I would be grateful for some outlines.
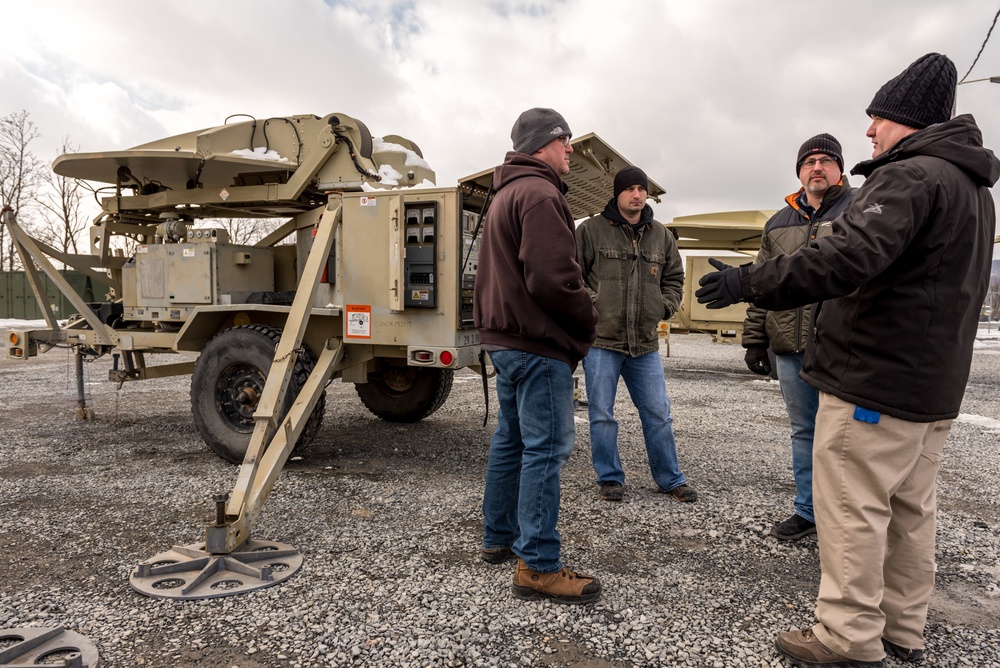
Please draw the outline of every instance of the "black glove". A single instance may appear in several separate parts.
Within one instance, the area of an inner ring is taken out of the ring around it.
[[[695,294],[699,303],[706,304],[708,309],[720,309],[745,300],[741,281],[743,275],[749,273],[749,264],[736,267],[728,265],[713,258],[709,258],[709,263],[719,271],[708,273],[701,278],[699,283],[702,287],[697,290]]]
[[[772,369],[768,353],[766,347],[758,346],[747,347],[745,357],[745,361],[749,370],[755,374],[764,375],[770,375]]]

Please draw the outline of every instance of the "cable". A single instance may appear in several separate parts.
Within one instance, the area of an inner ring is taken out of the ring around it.
[[[357,171],[363,175],[370,177],[377,182],[381,182],[382,178],[380,174],[372,172],[364,168],[357,159],[357,155],[353,144],[348,136],[333,129],[333,133],[338,142],[343,141],[347,145],[349,155]]]
[[[257,119],[251,115],[242,113],[239,113],[228,116],[224,121],[224,125],[228,125],[228,121],[232,118],[237,117],[246,117],[251,119],[251,133],[248,147],[251,152],[253,151],[253,145],[257,123]]]
[[[265,153],[269,148],[269,141],[267,137],[267,126],[272,120],[277,121],[284,121],[290,125],[294,133],[297,145],[296,165],[300,160],[301,156],[302,142],[295,124],[287,118],[279,117],[265,119],[262,130],[265,142]]]
[[[963,83],[977,63],[988,41],[1000,15],[1000,10],[999,8],[994,17],[993,21],[981,46],[978,53],[969,69],[958,83]]]

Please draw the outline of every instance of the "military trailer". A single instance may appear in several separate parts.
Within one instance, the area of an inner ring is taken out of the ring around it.
[[[288,457],[315,437],[323,417],[325,387],[333,379],[354,383],[361,402],[380,419],[408,423],[430,416],[447,400],[455,370],[470,367],[481,371],[472,304],[477,261],[479,223],[490,196],[492,169],[480,172],[451,187],[439,187],[417,144],[396,135],[373,137],[363,122],[338,112],[322,117],[307,115],[234,122],[117,151],[62,155],[52,165],[58,175],[105,184],[100,212],[89,231],[90,254],[64,254],[25,233],[10,210],[2,215],[45,316],[46,329],[8,331],[4,338],[8,360],[26,360],[52,347],[72,347],[76,356],[79,416],[92,416],[83,392],[82,362],[108,354],[117,356],[109,380],[122,383],[190,373],[192,416],[203,439],[222,459],[241,464],[232,494],[214,495],[216,522],[206,527],[204,543],[176,547],[137,566],[130,579],[134,588],[153,597],[198,598],[227,595],[279,582],[298,570],[302,557],[291,547],[251,540],[251,527]],[[600,211],[610,195],[614,174],[629,163],[592,133],[573,140],[569,202],[576,218]],[[276,230],[251,245],[231,243],[225,228],[205,222],[247,217],[275,219]],[[107,287],[106,300],[84,303],[53,267],[55,259]],[[46,306],[39,278],[44,272],[80,312],[63,325]],[[180,354],[179,361],[151,365],[163,353]],[[650,181],[650,196],[664,191]]]

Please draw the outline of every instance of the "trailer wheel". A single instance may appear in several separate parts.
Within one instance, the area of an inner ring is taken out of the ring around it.
[[[192,409],[196,426],[209,448],[222,458],[236,465],[243,462],[255,426],[253,418],[281,335],[281,329],[257,324],[251,324],[224,330],[211,339],[197,360],[192,378],[191,393]],[[279,412],[279,420],[285,415],[315,365],[315,357],[307,350],[298,356],[285,400]],[[295,445],[294,452],[304,448],[314,439],[319,429],[325,409],[325,391],[309,417],[304,430]]]
[[[369,376],[368,382],[355,384],[355,389],[362,402],[371,413],[386,421],[404,423],[416,422],[430,415],[443,405],[451,391],[454,371],[427,367],[392,366],[384,368],[380,374]]]

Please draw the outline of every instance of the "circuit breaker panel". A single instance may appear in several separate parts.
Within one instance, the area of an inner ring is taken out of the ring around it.
[[[480,238],[476,235],[479,224],[480,214],[470,211],[462,211],[462,235],[463,239],[462,250],[463,254],[461,272],[459,314],[461,326],[466,327],[474,327],[473,297],[476,273],[478,269]]]
[[[406,203],[405,211],[404,307],[436,308],[437,304],[437,293],[435,281],[438,214],[438,207],[436,203]]]

